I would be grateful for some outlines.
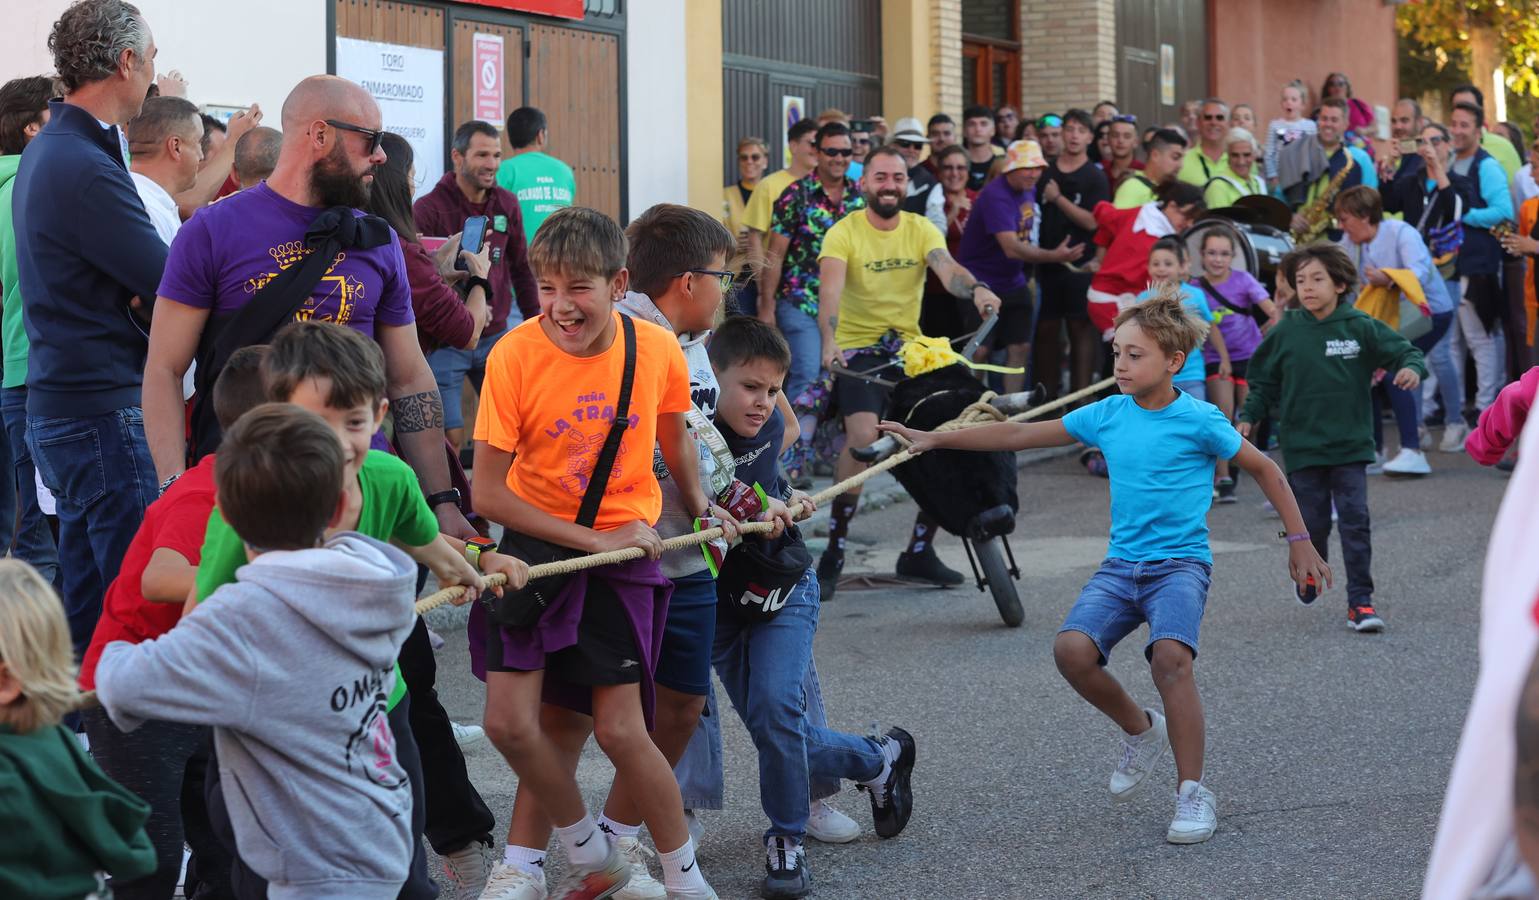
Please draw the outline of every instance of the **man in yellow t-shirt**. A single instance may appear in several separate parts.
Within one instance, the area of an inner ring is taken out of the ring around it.
[[[1162,184],[1176,179],[1182,167],[1187,151],[1187,141],[1178,131],[1161,128],[1153,133],[1145,145],[1147,158],[1144,171],[1132,173],[1118,188],[1112,204],[1119,209],[1127,209],[1141,206],[1156,199],[1157,191]]]
[[[825,233],[819,257],[820,286],[818,316],[825,365],[832,371],[871,372],[895,360],[896,343],[888,334],[907,340],[919,335],[919,313],[927,268],[933,272],[955,297],[972,300],[982,317],[1002,305],[998,297],[950,256],[942,233],[922,215],[901,211],[908,183],[908,166],[895,147],[876,148],[867,157],[862,186],[866,207],[843,218]],[[849,450],[869,444],[879,436],[876,427],[887,401],[887,389],[859,378],[836,373],[833,388],[846,433],[846,445],[837,462],[836,477],[842,481],[866,467],[851,456]],[[962,575],[941,563],[931,544],[938,524],[920,511],[908,547],[898,558],[897,575],[944,586],[963,583]],[[828,545],[817,568],[823,598],[831,597],[843,566],[845,538],[860,494],[858,488],[836,497],[831,508]]]
[[[816,121],[809,118],[797,121],[787,132],[787,145],[791,153],[791,165],[763,177],[755,187],[745,208],[742,221],[746,227],[748,260],[753,272],[756,290],[763,283],[762,275],[766,259],[765,236],[770,228],[775,202],[787,187],[811,173],[817,164],[817,150],[815,135],[818,129]],[[755,315],[757,295],[746,292],[739,297],[743,314]],[[773,311],[775,299],[771,296],[761,300]]]

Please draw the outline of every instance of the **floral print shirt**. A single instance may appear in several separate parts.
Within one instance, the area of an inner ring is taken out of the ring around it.
[[[774,204],[771,231],[789,237],[789,244],[785,253],[777,298],[791,302],[807,315],[816,317],[818,312],[819,256],[824,235],[832,226],[849,213],[864,208],[866,204],[856,182],[845,177],[842,201],[836,202],[827,194],[815,172],[786,188]]]

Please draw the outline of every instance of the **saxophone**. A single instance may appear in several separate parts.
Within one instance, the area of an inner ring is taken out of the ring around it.
[[[1296,247],[1318,242],[1334,222],[1332,206],[1347,177],[1354,169],[1356,164],[1352,155],[1348,152],[1345,164],[1313,201],[1300,208],[1298,214],[1307,224],[1305,229],[1290,232]]]

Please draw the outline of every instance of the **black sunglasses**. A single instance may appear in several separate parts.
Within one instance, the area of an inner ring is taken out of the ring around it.
[[[1224,121],[1228,118],[1227,114],[1203,114],[1201,118],[1205,121]]]
[[[679,274],[682,275],[689,274],[699,274],[713,276],[718,279],[723,293],[729,292],[736,278],[736,273],[716,270],[702,269],[691,269]]]
[[[824,148],[820,147],[818,152],[833,157],[852,157],[854,152],[853,148]]]
[[[921,141],[914,141],[901,139],[893,140],[895,146],[906,149],[921,149],[925,146],[925,142]]]
[[[371,156],[378,152],[381,146],[384,131],[367,128],[340,120],[330,119],[324,119],[324,123],[340,130],[348,131],[364,135],[368,140],[367,151],[366,155]]]

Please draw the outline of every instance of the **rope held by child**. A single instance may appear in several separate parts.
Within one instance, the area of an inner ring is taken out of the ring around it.
[[[530,579],[573,572],[638,559],[645,555],[643,550],[632,547],[531,566],[529,572]],[[860,472],[813,495],[813,503],[821,505],[863,483],[878,474],[896,467],[915,455],[906,448]],[[1108,378],[1058,399],[1010,417],[1004,421],[1028,421],[1093,395],[1113,385],[1116,379]],[[1001,421],[998,411],[988,405],[986,398],[968,407],[956,418],[937,427],[937,431],[953,431]],[[662,541],[664,551],[692,548],[722,536],[722,528],[716,527]],[[417,613],[422,614],[460,598],[468,589],[455,586],[443,589],[417,601],[414,607]],[[770,532],[775,525],[768,521],[741,524],[738,529],[741,534],[756,534]],[[76,708],[84,708],[97,705],[95,691],[81,693]],[[505,584],[505,576],[494,574],[485,579],[489,587]],[[795,518],[805,519],[811,511],[800,505]]]

